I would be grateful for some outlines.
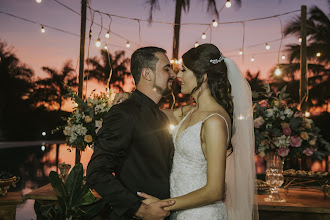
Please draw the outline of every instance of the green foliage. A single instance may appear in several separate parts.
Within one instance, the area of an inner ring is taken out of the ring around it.
[[[70,173],[67,178],[65,183],[60,179],[57,172],[51,171],[49,175],[49,180],[56,194],[58,200],[58,204],[46,205],[41,205],[36,202],[35,207],[36,212],[38,219],[57,220],[67,219],[78,220],[89,219],[98,214],[106,203],[102,200],[96,200],[90,188],[86,185],[82,186],[83,180],[83,168],[81,162],[80,164],[75,165]]]

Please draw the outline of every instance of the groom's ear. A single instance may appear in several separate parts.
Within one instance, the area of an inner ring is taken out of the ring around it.
[[[151,77],[152,73],[152,70],[149,68],[143,68],[141,74],[141,78],[142,76],[145,80],[150,81],[152,80],[152,75]]]
[[[208,77],[207,78],[207,74],[204,74],[203,78],[203,82],[207,81]]]

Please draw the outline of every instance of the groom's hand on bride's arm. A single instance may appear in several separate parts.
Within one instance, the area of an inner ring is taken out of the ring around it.
[[[136,213],[134,215],[140,219],[149,220],[161,220],[170,215],[170,212],[163,209],[166,207],[171,206],[176,202],[174,201],[162,201],[160,200],[156,202],[153,202],[147,205],[144,203],[142,203],[140,207]]]
[[[161,200],[155,197],[142,192],[139,192],[137,193],[140,197],[145,198],[142,202],[147,205],[149,205],[151,203],[160,201]]]

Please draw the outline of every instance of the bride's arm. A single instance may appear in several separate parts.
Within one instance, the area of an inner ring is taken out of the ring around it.
[[[182,196],[173,198],[166,200],[175,200],[175,204],[172,206],[166,207],[165,210],[171,210],[169,211],[188,209],[208,205],[220,200],[224,198],[225,180],[225,172],[227,145],[227,131],[225,122],[219,117],[212,117],[204,122],[204,140],[206,145],[207,169],[207,184],[203,187],[197,190]],[[148,195],[142,194],[142,197],[148,198]]]

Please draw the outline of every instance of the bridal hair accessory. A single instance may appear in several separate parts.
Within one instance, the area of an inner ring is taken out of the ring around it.
[[[220,63],[223,59],[224,61],[224,57],[222,54],[219,59],[211,59],[210,62],[214,64]]]

